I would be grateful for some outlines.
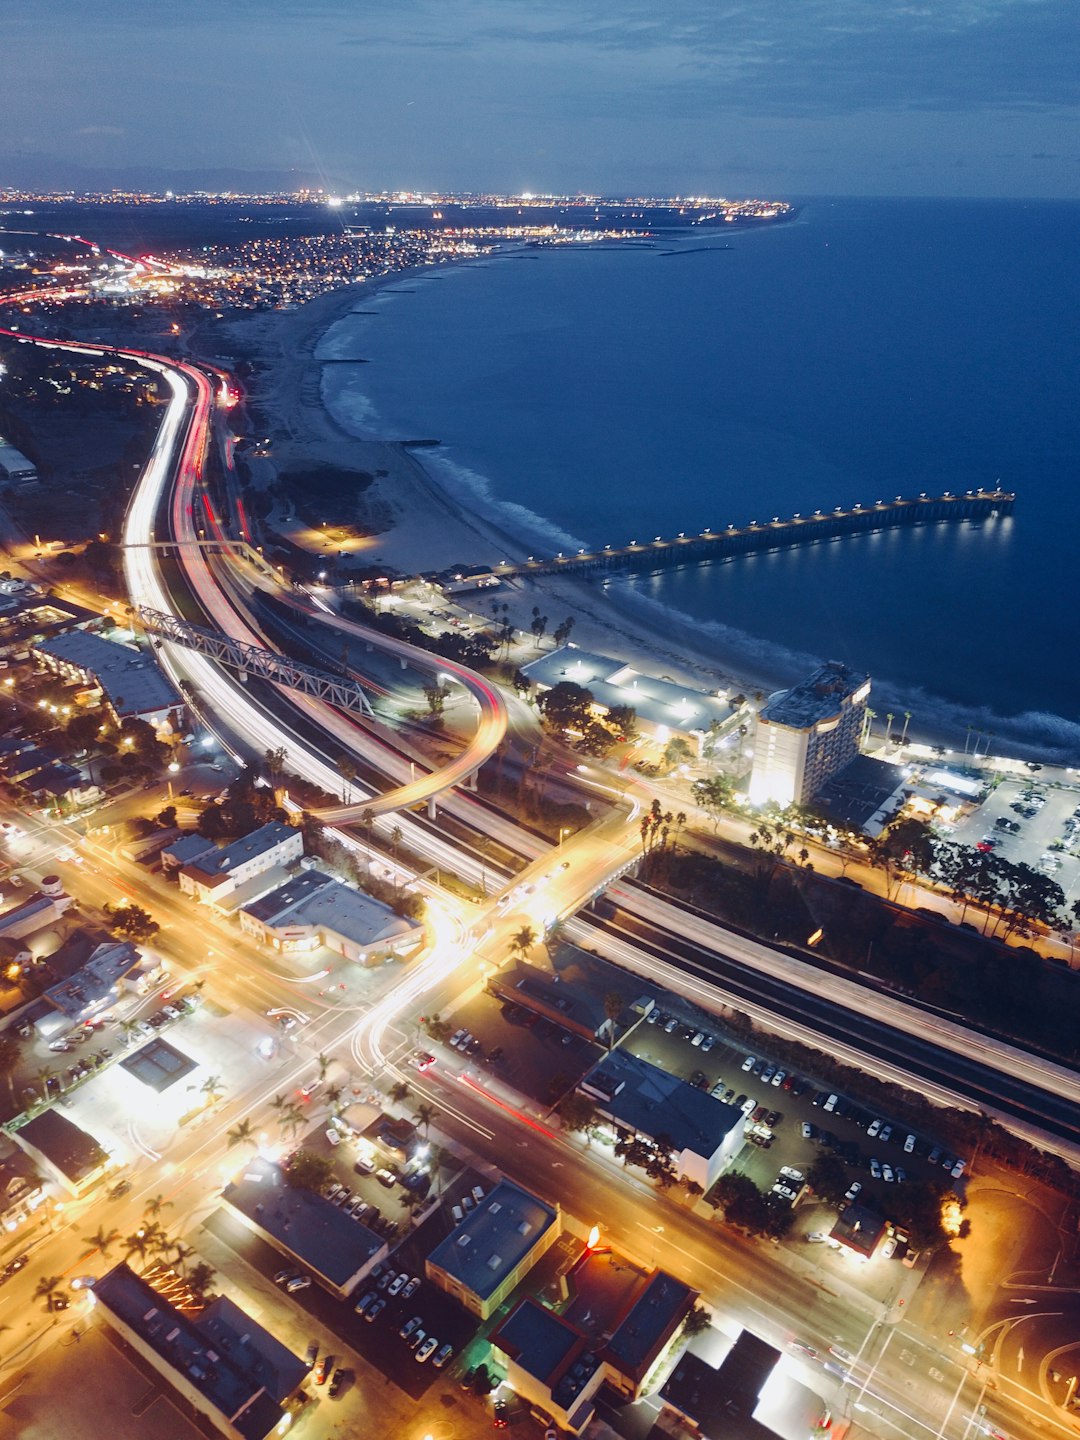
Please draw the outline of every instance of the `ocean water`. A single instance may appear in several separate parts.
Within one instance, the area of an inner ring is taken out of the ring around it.
[[[442,442],[419,455],[438,480],[540,555],[901,495],[1002,484],[1019,494],[1014,517],[997,522],[864,537],[789,553],[695,566],[612,582],[608,592],[651,621],[787,684],[820,658],[846,659],[873,674],[877,711],[911,709],[914,723],[957,731],[972,723],[1005,744],[1026,742],[1067,761],[1080,762],[1080,679],[1076,674],[1080,424],[1080,203],[821,200],[806,203],[795,222],[767,230],[694,234],[671,243],[529,251],[433,272],[366,299],[327,333],[320,354],[371,362],[325,367],[324,397],[338,420],[356,433]]]

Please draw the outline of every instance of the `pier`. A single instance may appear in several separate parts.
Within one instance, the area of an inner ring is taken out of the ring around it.
[[[903,498],[799,515],[715,530],[707,529],[695,535],[679,534],[673,539],[658,537],[646,542],[634,540],[628,544],[546,558],[494,565],[491,573],[501,579],[557,574],[584,575],[611,572],[648,572],[689,563],[724,560],[737,556],[795,548],[853,535],[957,521],[982,521],[1011,514],[1016,497],[1012,491],[980,489],[957,494]]]

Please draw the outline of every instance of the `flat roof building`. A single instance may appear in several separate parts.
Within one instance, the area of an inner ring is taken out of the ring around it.
[[[506,1366],[509,1387],[537,1409],[550,1416],[561,1428],[578,1435],[595,1415],[594,1399],[605,1378],[605,1366],[593,1349],[589,1336],[567,1319],[530,1296],[523,1299],[490,1336],[490,1342]]]
[[[663,1404],[689,1424],[703,1440],[802,1440],[827,1432],[831,1418],[830,1406],[822,1396],[803,1383],[790,1360],[761,1338],[743,1330],[718,1366],[713,1366],[691,1350],[683,1353],[658,1395]]]
[[[423,937],[423,925],[397,915],[388,905],[317,870],[309,870],[239,909],[240,927],[256,939],[284,953],[307,951],[323,946],[354,962],[369,963],[414,947]]]
[[[678,1176],[696,1182],[707,1192],[743,1143],[745,1119],[742,1111],[625,1050],[613,1050],[579,1081],[579,1088],[594,1100],[598,1113],[612,1122],[614,1126],[655,1143],[658,1139],[670,1145]]]
[[[828,662],[795,688],[773,694],[759,713],[749,791],[751,801],[758,805],[771,801],[783,807],[810,802],[831,777],[843,769],[858,754],[864,729],[870,685],[869,677],[839,662]]]
[[[168,725],[173,712],[183,711],[183,702],[152,657],[137,648],[110,640],[89,630],[73,630],[44,641],[34,651],[45,666],[67,680],[97,686],[101,690],[104,701],[118,724],[127,719],[142,719],[158,728]]]
[[[14,446],[0,436],[0,483],[9,483],[17,486],[33,484],[39,479],[36,465]]]
[[[66,894],[46,895],[39,891],[0,914],[0,938],[20,939],[41,930],[64,914],[73,902]]]
[[[11,1133],[16,1142],[53,1178],[65,1189],[77,1197],[84,1195],[105,1175],[111,1162],[109,1156],[96,1139],[53,1108],[47,1108]]]
[[[180,890],[204,903],[219,903],[227,900],[241,886],[277,866],[285,866],[298,860],[303,855],[303,835],[301,830],[273,821],[221,848],[212,846],[180,866],[179,877]]]
[[[308,1373],[308,1366],[226,1297],[218,1297],[196,1315],[174,1305],[142,1277],[121,1262],[94,1284],[95,1301],[105,1320],[221,1434],[232,1440],[260,1440],[279,1432],[287,1416],[286,1402],[296,1395]]]
[[[543,691],[563,682],[570,682],[588,690],[604,713],[616,707],[628,706],[634,710],[640,731],[663,744],[675,734],[692,737],[699,742],[714,727],[723,727],[734,720],[735,712],[726,698],[642,673],[621,661],[580,649],[573,644],[567,644],[540,656],[522,667],[522,672]]]
[[[324,1288],[342,1298],[350,1294],[362,1278],[389,1253],[386,1241],[321,1195],[306,1189],[289,1187],[279,1166],[261,1156],[255,1156],[222,1192],[227,1206],[244,1224],[285,1255],[303,1265]]]
[[[607,1014],[606,1001],[625,980],[626,972],[571,946],[562,946],[550,969],[542,963],[510,961],[489,979],[487,989],[499,999],[550,1019],[560,1026],[589,1041],[607,1044],[612,1024]],[[654,1007],[655,1001],[643,995],[624,1006],[614,1022],[613,1042],[624,1038]]]
[[[119,998],[121,981],[141,966],[140,952],[129,942],[114,941],[97,945],[84,965],[67,978],[42,992],[51,1005],[73,1023],[84,1021],[111,1005]]]
[[[504,1178],[463,1222],[431,1252],[424,1265],[428,1278],[482,1319],[488,1319],[537,1261],[545,1254],[561,1232],[561,1214],[558,1204],[549,1204]]]

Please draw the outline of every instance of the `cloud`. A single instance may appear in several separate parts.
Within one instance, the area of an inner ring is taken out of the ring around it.
[[[126,132],[124,128],[110,125],[91,125],[78,128],[75,132],[77,135],[90,136],[123,136]]]

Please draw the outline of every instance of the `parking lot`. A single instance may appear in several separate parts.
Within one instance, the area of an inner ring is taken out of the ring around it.
[[[454,1033],[464,1027],[478,1044],[464,1052],[454,1047],[464,1060],[504,1081],[525,1096],[546,1107],[558,1101],[604,1053],[603,1047],[557,1026],[553,1021],[510,1006],[484,991],[454,1013]]]
[[[957,824],[951,838],[959,843],[975,847],[988,846],[1010,861],[1025,863],[1055,879],[1065,894],[1067,907],[1080,897],[1080,789],[1064,788],[1041,784],[1036,776],[1029,781],[1006,780],[994,789],[983,804]]]
[[[783,1166],[805,1176],[819,1155],[834,1154],[848,1169],[851,1185],[848,1194],[889,1217],[891,1197],[902,1184],[926,1179],[949,1187],[961,1182],[943,1162],[953,1165],[958,1159],[934,1141],[831,1091],[813,1077],[789,1073],[762,1048],[751,1050],[725,1036],[714,1022],[659,1008],[655,1022],[641,1024],[623,1043],[627,1050],[743,1109],[747,1117],[747,1143],[734,1162],[734,1169],[750,1177],[763,1191],[770,1191]]]

